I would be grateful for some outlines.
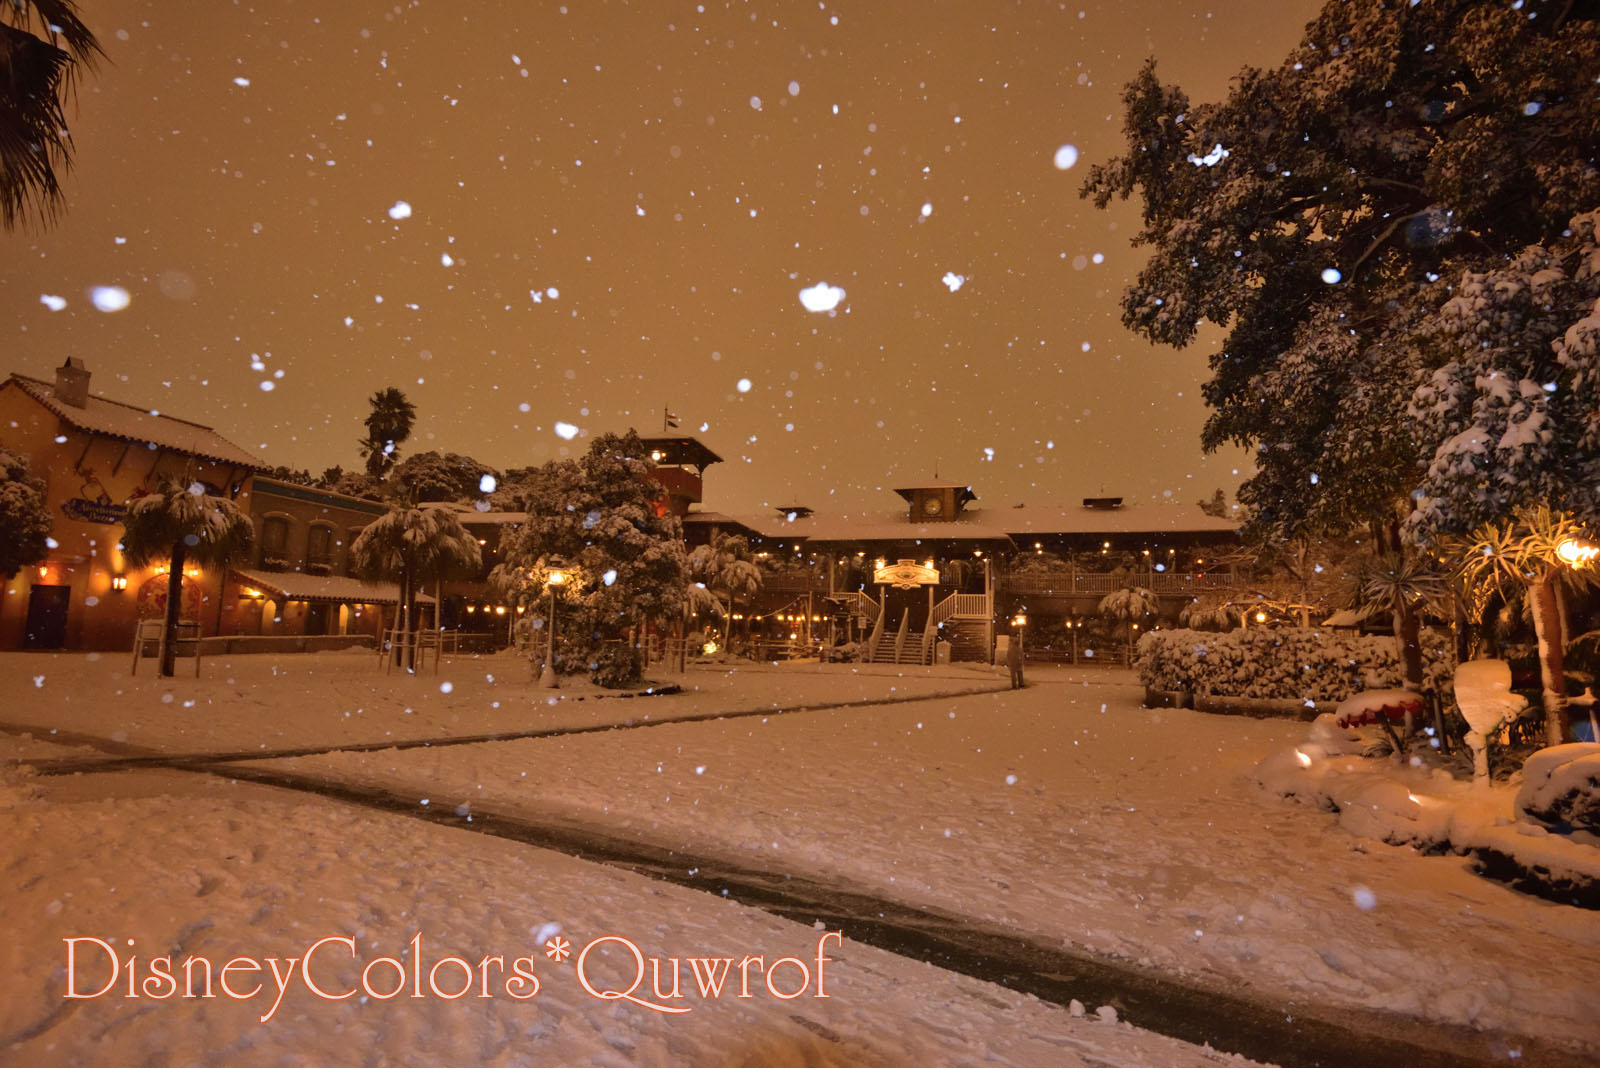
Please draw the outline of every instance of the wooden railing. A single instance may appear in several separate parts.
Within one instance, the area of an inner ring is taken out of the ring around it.
[[[881,612],[875,616],[873,628],[867,640],[864,660],[868,662],[874,661],[877,649],[883,637],[885,616]]]
[[[782,591],[827,592],[829,583],[827,571],[815,568],[774,568],[769,570],[763,570],[763,589]]]
[[[894,650],[895,654],[894,661],[897,664],[901,662],[909,621],[909,607],[903,613],[896,636]]]
[[[1007,592],[1040,595],[1104,595],[1128,586],[1141,586],[1161,595],[1183,595],[1188,593],[1231,588],[1237,584],[1237,578],[1229,572],[1177,573],[1132,571],[1119,575],[1104,573],[1066,572],[1052,573],[1024,572],[1005,575],[999,583]]]
[[[880,616],[881,608],[878,602],[860,591],[852,591],[830,594],[828,599],[843,604],[851,614],[860,616],[869,620],[876,621]]]

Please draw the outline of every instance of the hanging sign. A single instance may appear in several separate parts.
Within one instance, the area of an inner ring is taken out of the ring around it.
[[[874,569],[874,584],[893,586],[900,589],[912,589],[926,585],[939,585],[940,577],[938,570],[909,559],[901,559],[893,564]]]
[[[99,501],[80,497],[68,499],[62,502],[61,509],[66,516],[77,521],[108,525],[118,524],[123,522],[127,512],[127,506],[113,503],[108,500]]]

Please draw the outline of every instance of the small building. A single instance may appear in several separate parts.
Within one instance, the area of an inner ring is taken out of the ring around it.
[[[248,505],[252,476],[268,469],[259,459],[207,426],[156,410],[90,393],[91,374],[80,359],[69,358],[57,371],[53,382],[13,373],[0,386],[0,445],[27,458],[33,474],[43,480],[52,523],[50,556],[19,573],[6,585],[0,605],[0,649],[69,649],[108,650],[129,648],[138,617],[161,614],[168,584],[164,566],[129,567],[119,550],[123,518],[131,501],[155,491],[162,476],[170,474],[202,483],[210,493]],[[228,632],[232,625],[222,571],[190,566],[183,580],[185,615],[198,621],[205,635]]]
[[[257,536],[254,559],[231,564],[227,597],[232,606],[233,626],[225,633],[252,636],[332,636],[371,635],[376,641],[392,622],[400,591],[394,583],[366,584],[355,577],[350,546],[365,527],[388,510],[382,503],[262,476],[253,478],[248,511]],[[431,607],[435,599],[423,596],[418,603]]]

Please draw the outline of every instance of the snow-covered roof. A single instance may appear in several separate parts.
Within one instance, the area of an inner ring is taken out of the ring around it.
[[[1008,540],[1006,532],[998,527],[976,521],[971,511],[949,521],[925,523],[910,523],[904,510],[897,509],[891,512],[868,512],[830,515],[816,514],[791,520],[777,515],[742,518],[738,520],[767,537],[815,542],[898,541],[942,541],[949,540],[1002,542]]]
[[[271,469],[259,459],[220,435],[210,427],[100,396],[89,396],[82,408],[58,399],[53,383],[13,373],[4,385],[17,387],[71,426],[83,432],[184,453],[208,460],[263,471]]]
[[[1240,525],[1237,520],[1208,515],[1198,505],[1180,504],[1125,505],[1115,508],[1091,508],[1080,506],[1026,506],[1008,509],[982,509],[976,513],[990,524],[1002,526],[1011,534],[1026,536],[1054,534],[1207,533],[1236,533]]]
[[[474,505],[457,502],[422,502],[419,507],[449,510],[455,513],[458,520],[463,526],[472,525],[517,525],[526,521],[529,515],[524,511],[479,511]]]
[[[787,518],[767,515],[733,518],[769,537],[823,542],[924,540],[1024,541],[1047,535],[1206,534],[1230,534],[1238,532],[1237,521],[1210,516],[1194,505],[1137,505],[1111,509],[1069,507],[969,508],[950,521],[911,523],[903,510]]]
[[[268,572],[236,568],[232,572],[241,581],[281,599],[324,602],[393,605],[399,602],[399,587],[393,583],[367,584],[358,579],[344,576],[320,576],[297,572]],[[419,593],[417,599],[419,603],[434,603],[434,597]]]

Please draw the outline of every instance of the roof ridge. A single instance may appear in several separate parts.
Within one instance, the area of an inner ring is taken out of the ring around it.
[[[88,399],[124,408],[157,418],[164,419],[209,431],[215,432],[216,427],[169,415],[159,410],[113,399],[100,394],[91,394]],[[54,394],[54,386],[53,382],[14,372],[12,378],[41,386],[50,391],[49,398],[60,404],[66,404]]]

